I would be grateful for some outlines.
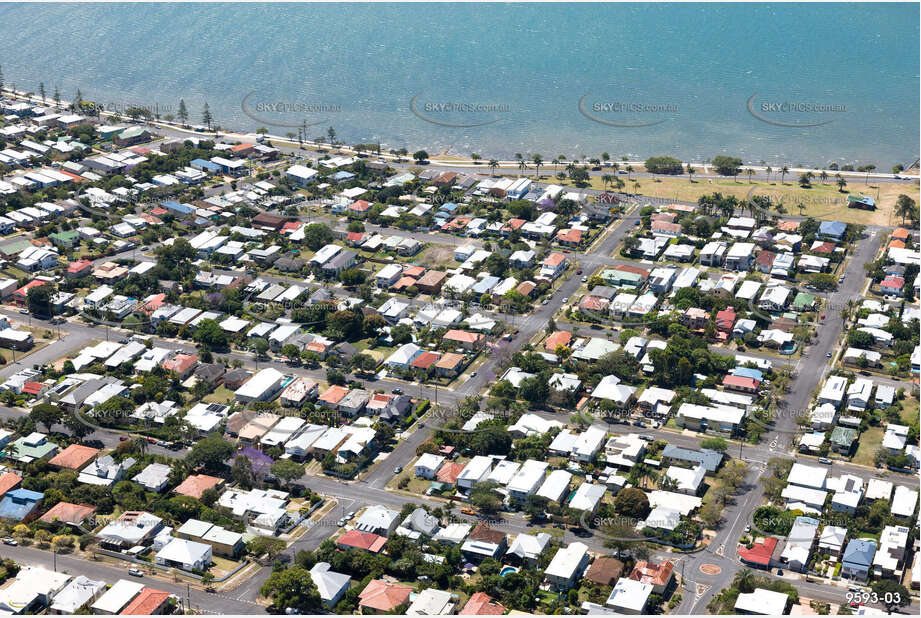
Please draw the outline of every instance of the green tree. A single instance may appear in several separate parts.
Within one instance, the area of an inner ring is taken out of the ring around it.
[[[615,498],[614,503],[615,512],[638,520],[643,519],[647,516],[651,509],[647,498],[644,492],[640,489],[633,487],[621,490]]]
[[[189,453],[186,457],[187,462],[194,468],[198,466],[203,466],[211,470],[218,470],[223,467],[224,463],[233,455],[235,448],[231,443],[224,440],[222,436],[217,434],[210,434],[193,445]]]
[[[234,482],[239,486],[245,489],[250,489],[254,486],[255,478],[253,472],[251,460],[241,455],[234,458],[232,463],[230,475]]]
[[[724,438],[718,437],[710,437],[702,440],[700,444],[701,448],[708,449],[720,452],[725,452],[728,446],[727,442]]]
[[[304,476],[305,470],[304,465],[289,459],[280,459],[270,467],[270,473],[284,483],[289,485],[294,481]]]
[[[894,580],[888,579],[882,579],[871,585],[872,591],[876,594],[880,602],[884,604],[888,613],[891,614],[896,608],[910,606],[911,600],[909,590]]]
[[[318,614],[322,608],[322,601],[316,586],[311,577],[309,570],[299,566],[293,567],[272,573],[260,589],[262,596],[272,599],[272,605],[281,612],[290,608],[301,614]]]
[[[58,423],[62,420],[63,414],[62,410],[57,406],[47,403],[41,403],[34,406],[28,416],[36,423],[44,426],[47,432],[51,431],[52,426]]]
[[[419,150],[413,153],[413,158],[416,162],[420,164],[429,159],[429,154],[424,150]]]
[[[724,155],[718,155],[712,159],[712,164],[717,173],[724,176],[737,176],[741,171],[742,160],[737,157],[733,157]]]
[[[183,99],[180,99],[177,112],[177,116],[181,124],[186,125],[189,117],[188,111],[185,103]]]
[[[332,231],[327,225],[320,223],[314,223],[306,226],[304,230],[304,242],[311,250],[315,251],[332,242],[334,237]]]
[[[202,122],[208,129],[210,131],[212,127],[213,119],[209,106],[207,102],[205,102],[203,107],[202,116]]]

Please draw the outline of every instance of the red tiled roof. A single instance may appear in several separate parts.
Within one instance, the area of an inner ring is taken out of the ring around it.
[[[364,212],[370,209],[371,205],[368,201],[364,200],[355,200],[348,208],[353,211],[360,212]]]
[[[829,254],[834,252],[836,245],[836,243],[824,241],[826,242],[817,243],[812,247],[811,252],[818,253]]]
[[[452,329],[447,332],[443,337],[443,340],[454,341],[465,343],[475,343],[481,339],[483,335],[460,330]]]
[[[754,564],[768,566],[774,551],[778,543],[777,538],[769,537],[762,542],[753,544],[751,550],[744,546],[740,546],[737,551],[741,559],[746,562]]]
[[[535,283],[528,281],[520,283],[515,290],[524,296],[529,296],[536,287]]]
[[[443,465],[436,474],[436,477],[438,481],[443,483],[454,484],[461,473],[466,466],[466,464],[451,462]]]
[[[62,501],[57,503],[42,516],[41,521],[48,523],[54,523],[58,522],[65,523],[78,523],[82,522],[89,517],[96,511],[95,507],[88,505],[71,503]]]
[[[169,597],[170,593],[152,588],[146,587],[119,613],[122,615],[151,615],[163,605]]]
[[[591,311],[602,311],[607,305],[606,299],[600,297],[590,296],[586,296],[580,303],[580,308],[582,308]]]
[[[513,218],[508,220],[504,226],[512,230],[516,230],[520,229],[522,225],[526,224],[526,220],[517,218]]]
[[[205,491],[216,487],[223,483],[223,479],[203,474],[196,474],[188,477],[173,490],[175,493],[200,499]]]
[[[15,295],[25,298],[27,297],[28,290],[32,288],[41,286],[45,284],[45,281],[37,280],[33,280],[23,286],[14,292]]]
[[[364,238],[364,232],[348,232],[346,239],[349,242],[361,242]]]
[[[413,266],[408,266],[404,268],[403,273],[404,276],[412,277],[417,279],[424,274],[426,269],[422,266],[415,265]]]
[[[361,549],[375,553],[379,553],[383,548],[387,541],[386,537],[375,534],[352,529],[343,534],[336,542],[338,546]]]
[[[658,586],[665,585],[670,579],[674,566],[670,561],[664,561],[657,564],[645,561],[638,561],[629,578],[642,583]]]
[[[50,465],[69,469],[78,470],[84,466],[97,456],[100,451],[97,449],[78,444],[72,444],[59,453],[48,462]]]
[[[336,404],[344,398],[350,390],[344,386],[336,385],[332,385],[319,396],[318,400],[327,403]]]
[[[552,267],[557,267],[565,261],[566,257],[563,253],[551,253],[543,260],[542,265]]]
[[[33,396],[37,396],[42,392],[43,384],[36,382],[26,382],[22,388],[22,392]]]
[[[771,251],[763,251],[757,255],[755,262],[763,266],[771,266],[776,258],[776,254]]]
[[[70,264],[67,269],[67,273],[76,273],[88,268],[92,268],[92,261],[85,259],[80,259]]]
[[[391,611],[408,602],[410,594],[414,591],[411,586],[376,579],[370,581],[367,585],[359,594],[359,605],[381,611]]]
[[[4,495],[6,492],[15,488],[19,485],[22,479],[19,475],[11,472],[7,472],[0,475],[0,496]]]
[[[675,233],[679,233],[681,230],[681,225],[676,223],[670,223],[663,221],[653,221],[650,228],[654,231],[659,231]]]
[[[172,358],[162,362],[161,367],[168,371],[174,371],[179,374],[183,374],[198,362],[198,357],[193,354],[189,354],[181,353]]]
[[[497,602],[487,594],[483,592],[476,592],[470,598],[463,608],[459,611],[459,615],[502,615],[507,611],[505,607]]]
[[[614,269],[622,272],[626,272],[639,275],[646,279],[649,275],[649,271],[641,268],[629,265],[619,265],[614,267]]]
[[[557,232],[556,239],[561,242],[565,242],[577,244],[581,242],[582,236],[582,231],[578,229],[570,229],[568,230],[561,230]]]
[[[436,363],[437,363],[440,358],[440,354],[433,352],[425,351],[413,360],[411,364],[411,368],[427,369]]]
[[[907,240],[910,237],[911,233],[908,229],[900,227],[895,229],[892,234],[892,238],[903,240]]]
[[[897,289],[901,289],[904,285],[904,278],[899,276],[890,275],[884,279],[881,283],[881,287],[888,287]]]
[[[756,379],[748,377],[731,375],[725,375],[721,384],[725,387],[728,386],[755,390],[759,387],[760,381]]]
[[[560,345],[568,346],[572,340],[572,333],[568,331],[557,331],[548,336],[545,342],[545,350],[552,352]]]

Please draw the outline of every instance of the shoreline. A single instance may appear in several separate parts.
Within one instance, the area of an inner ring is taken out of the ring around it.
[[[183,125],[177,122],[158,119],[145,120],[139,122],[197,136],[221,137],[254,143],[262,136],[264,140],[278,143],[291,147],[307,147],[302,149],[314,150],[333,149],[344,154],[359,155],[354,147],[344,144],[334,145],[307,140],[298,141],[287,137],[270,133],[243,132],[232,130],[207,131],[205,127],[193,124]],[[790,176],[806,172],[836,174],[846,178],[893,179],[897,176],[906,177],[910,180],[921,181],[921,171],[918,166],[895,174],[891,173],[846,171],[815,167],[787,167]],[[426,160],[426,166],[491,169],[488,165],[490,157],[483,156],[478,160],[447,154],[448,148]],[[0,91],[0,96],[8,96],[40,105],[62,108],[68,108],[73,102],[62,98],[57,103],[27,91],[14,90],[4,86]],[[697,169],[695,176],[702,177],[727,178],[711,172],[713,165],[704,162],[682,161]],[[373,153],[382,159],[397,162],[402,160],[412,162],[412,153],[403,156],[390,153],[381,145],[381,154]],[[622,167],[627,166],[634,167],[634,172],[645,172],[645,160],[615,160],[610,161]],[[742,164],[743,171],[750,169],[757,173],[765,173],[770,167],[773,173],[779,173],[780,168],[775,166],[747,164]],[[512,168],[520,172],[518,159],[498,159],[498,169]],[[120,114],[114,112],[100,111],[98,118],[110,118]],[[550,169],[552,158],[541,165]],[[578,161],[582,165],[586,165],[586,160],[574,159],[568,162]],[[534,164],[526,157],[525,162],[531,168]],[[615,171],[610,165],[604,169]],[[423,146],[417,150],[426,150]],[[443,160],[436,157],[448,157]]]

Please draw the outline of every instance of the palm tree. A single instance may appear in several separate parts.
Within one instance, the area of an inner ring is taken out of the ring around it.
[[[754,590],[755,580],[754,574],[750,569],[744,568],[737,573],[733,579],[733,587],[744,593],[748,593]]]
[[[543,160],[542,155],[538,154],[532,155],[532,160],[535,166],[536,172],[536,179],[540,180],[539,167],[543,164]]]
[[[613,170],[616,172],[619,170],[620,166],[621,165],[617,162],[613,162],[612,165]]]
[[[498,160],[494,159],[490,159],[488,163],[488,167],[492,170],[492,175],[494,176],[495,174],[495,170],[498,168],[499,164]]]
[[[692,177],[696,170],[691,165],[689,161],[686,165],[686,171],[688,175],[690,183],[691,182],[693,182]]]
[[[819,175],[823,185],[825,184],[829,177],[829,176],[827,172],[828,171],[822,170]]]
[[[601,177],[602,182],[605,189],[606,189],[608,185],[612,182],[613,178],[613,176],[609,174],[603,174]]]
[[[626,180],[630,181],[630,174],[634,171],[631,165],[627,165],[625,169],[627,173],[628,179]]]
[[[847,184],[846,180],[843,177],[839,172],[836,176],[836,183],[840,192],[843,192]]]
[[[752,177],[754,173],[754,171],[752,167],[748,167],[747,169],[747,173],[749,180],[749,184],[753,183],[752,182]]]
[[[519,159],[518,164],[519,171],[520,175],[524,172],[523,171],[527,169],[527,165],[526,162],[523,157],[522,159]]]
[[[765,172],[766,170],[766,175],[768,183],[770,179],[770,176],[773,170],[772,169],[770,166],[767,166]]]
[[[554,166],[554,172],[558,171],[558,166],[560,162],[561,161],[557,158],[553,158],[551,162]]]
[[[781,183],[784,184],[784,179],[786,174],[790,171],[788,167],[786,165],[781,168],[780,173],[781,171]]]
[[[877,168],[874,164],[869,164],[871,165],[864,166],[864,171],[866,172],[865,183],[866,184],[868,184],[869,174],[869,173],[873,171]]]

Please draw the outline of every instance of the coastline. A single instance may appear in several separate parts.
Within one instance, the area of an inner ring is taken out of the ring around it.
[[[329,147],[341,153],[358,155],[359,151],[352,146],[344,144],[332,145],[305,139],[301,141],[272,133],[243,132],[234,130],[216,130],[208,131],[203,126],[156,119],[140,121],[140,122],[195,136],[206,136],[237,140],[251,143],[257,141],[261,135],[264,140],[292,147],[304,147],[308,150],[321,151]],[[789,176],[805,172],[839,174],[845,178],[894,179],[898,176],[907,177],[913,180],[921,180],[921,172],[917,166],[897,174],[876,172],[845,171],[814,167],[787,166]],[[442,153],[427,160],[429,166],[453,168],[481,168],[488,171],[490,157],[481,155],[479,160]],[[32,92],[16,90],[4,86],[0,91],[0,95],[11,96],[18,99],[44,105],[68,108],[73,102],[62,98],[58,103],[44,99]],[[713,165],[705,162],[686,161],[696,169],[695,176],[724,178],[711,173]],[[411,153],[404,156],[390,153],[382,145],[379,157],[384,160],[392,161],[411,160]],[[633,167],[637,172],[645,171],[645,160],[616,160],[617,165]],[[518,159],[497,159],[497,169],[509,169],[520,170]],[[752,169],[758,174],[770,169],[776,171],[780,169],[776,166],[743,163],[743,169]],[[99,117],[111,118],[121,114],[101,110]],[[549,169],[551,164],[549,160],[545,160],[543,166]],[[526,163],[530,166],[530,161],[525,159]]]

